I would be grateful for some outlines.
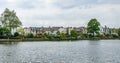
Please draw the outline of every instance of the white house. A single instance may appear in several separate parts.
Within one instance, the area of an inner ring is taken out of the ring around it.
[[[59,31],[60,27],[52,27],[51,30],[51,34],[56,36],[58,31]]]
[[[70,36],[71,33],[71,30],[73,30],[73,27],[67,27],[67,32]]]
[[[1,20],[0,22],[0,28],[3,27]]]
[[[48,33],[51,34],[52,33],[51,30],[53,28],[49,27],[46,27],[45,30],[46,32],[44,33]]]
[[[100,29],[99,33],[102,34],[106,33],[105,32],[104,29],[105,28],[101,26],[99,27]]]
[[[59,30],[60,32],[61,33],[67,33],[67,28],[62,27],[61,26]]]

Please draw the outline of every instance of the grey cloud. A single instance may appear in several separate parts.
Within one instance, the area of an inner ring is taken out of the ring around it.
[[[14,8],[18,15],[19,16],[21,17],[21,21],[22,21],[24,26],[42,26],[46,25],[50,26],[54,25],[54,26],[58,25],[65,26],[80,26],[87,25],[87,22],[92,18],[97,18],[99,22],[100,21],[103,26],[106,25],[110,26],[111,27],[119,27],[120,20],[119,18],[120,14],[119,10],[120,12],[120,0],[51,0],[53,2],[48,2],[49,0],[26,0],[18,2],[15,0],[15,2],[9,2],[6,0],[4,1],[0,1],[0,8],[4,7],[2,8],[4,8],[10,5],[13,9]],[[47,1],[47,5],[45,2]],[[22,14],[23,12],[24,14],[24,15]],[[17,8],[18,10],[15,9]],[[3,10],[5,9],[1,9]]]
[[[0,8],[4,8],[8,6],[7,5],[10,3],[5,0],[1,0],[3,1],[0,1]]]
[[[31,0],[25,0],[27,1],[23,1],[16,4],[16,7],[26,9],[34,9],[37,5],[37,7],[44,8],[44,1],[36,0],[37,1]]]
[[[96,5],[107,4],[120,4],[120,0],[54,0],[56,1],[52,4],[55,6],[63,9],[68,9],[76,7],[81,7],[79,8],[83,7],[87,7],[92,5]]]
[[[98,0],[98,3],[103,4],[120,4],[120,0]]]

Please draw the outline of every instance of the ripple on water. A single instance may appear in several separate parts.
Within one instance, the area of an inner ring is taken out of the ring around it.
[[[119,54],[120,50],[120,40],[104,40],[100,41],[85,41],[69,42],[24,42],[6,45],[7,44],[0,44],[0,62],[3,63],[120,63],[120,52]]]

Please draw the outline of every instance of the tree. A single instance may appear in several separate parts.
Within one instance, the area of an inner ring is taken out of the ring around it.
[[[100,30],[99,25],[100,27],[100,23],[96,20],[98,19],[91,19],[88,23],[87,27],[88,33],[92,34],[94,38],[95,32],[97,34]]]
[[[118,36],[120,36],[120,27],[118,30]]]
[[[59,36],[60,35],[60,31],[57,31],[57,35]]]
[[[2,28],[0,28],[0,37],[9,37],[10,31],[8,28],[4,27]]]
[[[22,24],[18,17],[16,16],[16,12],[13,11],[15,10],[10,11],[7,7],[1,15],[1,21],[3,25],[3,26],[9,28],[9,29],[11,33],[11,30],[16,28],[22,26]]]
[[[24,28],[20,27],[17,29],[17,32],[22,35],[24,35],[25,31],[24,33]]]
[[[73,30],[70,31],[71,37],[77,38],[78,36],[78,35],[77,31]]]
[[[61,38],[65,38],[66,34],[63,32],[61,32],[60,35]]]

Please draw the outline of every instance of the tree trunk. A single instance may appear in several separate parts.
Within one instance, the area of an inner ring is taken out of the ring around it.
[[[11,30],[12,30],[10,26],[10,33],[9,37],[11,37],[11,33],[12,35]]]
[[[94,31],[93,33],[93,38],[94,36]]]

